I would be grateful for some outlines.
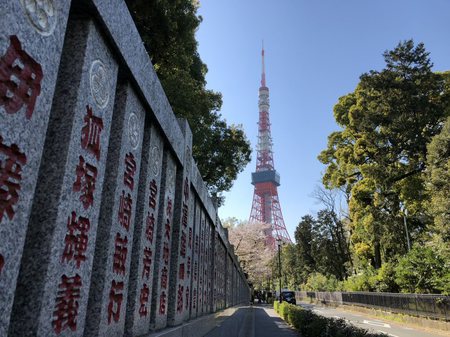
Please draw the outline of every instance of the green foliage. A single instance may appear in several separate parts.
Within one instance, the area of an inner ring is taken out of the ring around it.
[[[305,310],[297,306],[284,302],[281,304],[275,305],[275,310],[279,313],[282,318],[299,331],[302,337],[360,337],[364,336],[369,337],[377,337],[386,336],[383,334],[377,334],[369,333],[364,329],[356,327],[351,324],[347,324],[344,319],[327,318],[316,314],[309,310]]]
[[[279,314],[283,319],[287,321],[288,320],[288,316],[290,311],[291,305],[285,302],[282,302],[279,307]]]
[[[293,326],[297,329],[299,329],[300,328],[302,324],[301,319],[303,317],[301,312],[305,310],[298,306],[291,305],[288,313],[288,317],[287,322]]]
[[[434,217],[435,229],[439,239],[450,248],[450,199],[449,195],[450,187],[450,117],[448,117],[441,132],[434,137],[428,145],[427,163],[428,167],[428,190],[431,196],[430,205],[431,213]]]
[[[250,159],[251,149],[248,141],[241,126],[228,125],[219,113],[222,103],[222,94],[207,89],[205,76],[208,70],[198,54],[195,33],[202,20],[197,14],[198,1],[188,0],[125,0],[128,6],[166,94],[175,114],[188,120],[193,133],[193,154],[204,180],[209,187],[211,193],[218,196],[223,191],[229,190],[238,173],[242,171]]]
[[[374,268],[370,268],[356,275],[353,275],[343,282],[343,289],[346,291],[376,291],[376,274],[373,269]]]
[[[290,268],[295,272],[297,284],[314,283],[309,285],[314,288],[324,288],[328,289],[333,287],[330,282],[336,284],[338,280],[343,280],[347,275],[347,269],[350,263],[350,253],[348,250],[348,241],[346,232],[343,221],[340,220],[334,211],[326,210],[319,211],[316,219],[310,215],[304,216],[295,231],[295,237],[297,244],[291,254],[294,258],[292,259]],[[317,276],[310,277],[313,273],[317,273]]]
[[[443,284],[449,280],[449,271],[442,257],[440,256],[430,247],[416,245],[410,252],[401,258],[395,270],[396,280],[400,287],[402,292],[419,293],[441,293],[449,290],[448,284]]]
[[[334,275],[327,276],[320,273],[313,273],[309,275],[306,283],[304,284],[302,288],[307,291],[336,291],[340,290],[340,284]]]
[[[341,131],[334,132],[328,137],[328,148],[320,153],[319,160],[328,167],[323,177],[323,184],[329,188],[341,188],[349,193],[350,228],[353,253],[360,262],[366,261],[376,268],[407,251],[401,206],[406,206],[409,212],[408,225],[412,240],[418,240],[425,231],[430,222],[426,207],[429,196],[426,190],[427,145],[435,135],[439,134],[450,105],[450,92],[448,84],[448,74],[433,73],[432,64],[424,45],[420,43],[415,46],[412,40],[402,42],[393,50],[384,53],[386,68],[380,71],[371,71],[362,75],[359,83],[354,92],[340,98],[334,109],[335,121],[342,127]]]
[[[274,307],[274,310],[278,313],[279,313],[280,307],[280,302],[277,300],[276,299],[273,303]]]
[[[399,286],[396,281],[396,273],[395,269],[396,265],[394,262],[385,262],[379,270],[375,278],[375,291],[380,292],[390,292],[394,293],[399,292]]]

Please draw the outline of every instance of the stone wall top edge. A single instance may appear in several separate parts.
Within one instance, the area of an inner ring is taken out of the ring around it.
[[[216,229],[219,235],[222,242],[227,250],[227,251],[231,251],[231,244],[228,239],[225,233],[225,231],[220,220],[219,218],[216,224]]]
[[[162,130],[165,138],[167,138],[175,156],[181,162],[183,162],[184,147],[184,142],[179,139],[184,139],[182,131],[175,116],[156,73],[133,20],[124,1],[122,0],[90,0],[95,7],[101,21],[107,32],[113,46],[114,45],[131,74],[133,82],[137,84],[137,89],[147,104],[152,110],[157,123]]]
[[[192,159],[192,175],[191,177],[192,185],[196,193],[208,215],[214,223],[216,223],[217,211],[207,189],[206,185],[203,180],[197,165]]]
[[[137,88],[147,104],[152,110],[157,122],[174,153],[175,157],[182,163],[184,162],[185,133],[174,114],[146,50],[132,18],[123,0],[90,0],[95,7],[101,21],[107,31],[112,44],[114,45],[131,74],[133,82],[137,83]],[[192,185],[212,222],[217,226],[217,210],[214,203],[209,194],[196,163],[192,159]],[[243,276],[243,272],[227,238],[222,229],[219,233],[238,271]],[[189,127],[188,133],[192,134]]]

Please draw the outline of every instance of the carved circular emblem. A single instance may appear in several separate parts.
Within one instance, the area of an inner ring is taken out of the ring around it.
[[[105,65],[99,60],[95,60],[92,64],[90,68],[90,81],[91,93],[96,103],[100,108],[105,108],[109,101],[109,93],[110,85],[107,71]]]
[[[48,36],[52,34],[56,26],[57,20],[57,12],[55,7],[54,0],[21,0],[21,4],[25,11],[28,19],[32,25],[40,35]]]
[[[154,146],[151,150],[151,157],[153,160],[153,164],[151,169],[154,176],[158,176],[159,172],[160,156],[160,150],[158,146]]]
[[[140,127],[138,118],[135,113],[131,113],[129,116],[128,121],[128,134],[130,142],[131,145],[134,150],[138,147],[140,139]]]

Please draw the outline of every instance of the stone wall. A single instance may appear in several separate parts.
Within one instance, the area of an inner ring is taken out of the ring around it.
[[[192,135],[186,120],[176,120],[134,24],[123,0],[1,0],[0,38],[0,247],[0,336],[142,336],[241,303],[248,303],[249,291],[245,278],[218,218],[216,207],[210,198],[192,156]]]

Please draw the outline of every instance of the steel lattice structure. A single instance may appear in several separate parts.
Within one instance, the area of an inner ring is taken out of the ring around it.
[[[280,239],[284,242],[292,242],[285,226],[278,195],[277,187],[280,186],[280,176],[274,167],[271,132],[270,127],[269,109],[270,105],[269,100],[269,89],[266,85],[264,54],[264,46],[262,49],[262,68],[261,85],[259,89],[259,99],[258,103],[259,109],[258,136],[256,172],[252,172],[252,183],[254,186],[254,193],[249,222],[262,222],[271,224],[271,229],[267,234],[267,244],[275,247],[275,240]]]

